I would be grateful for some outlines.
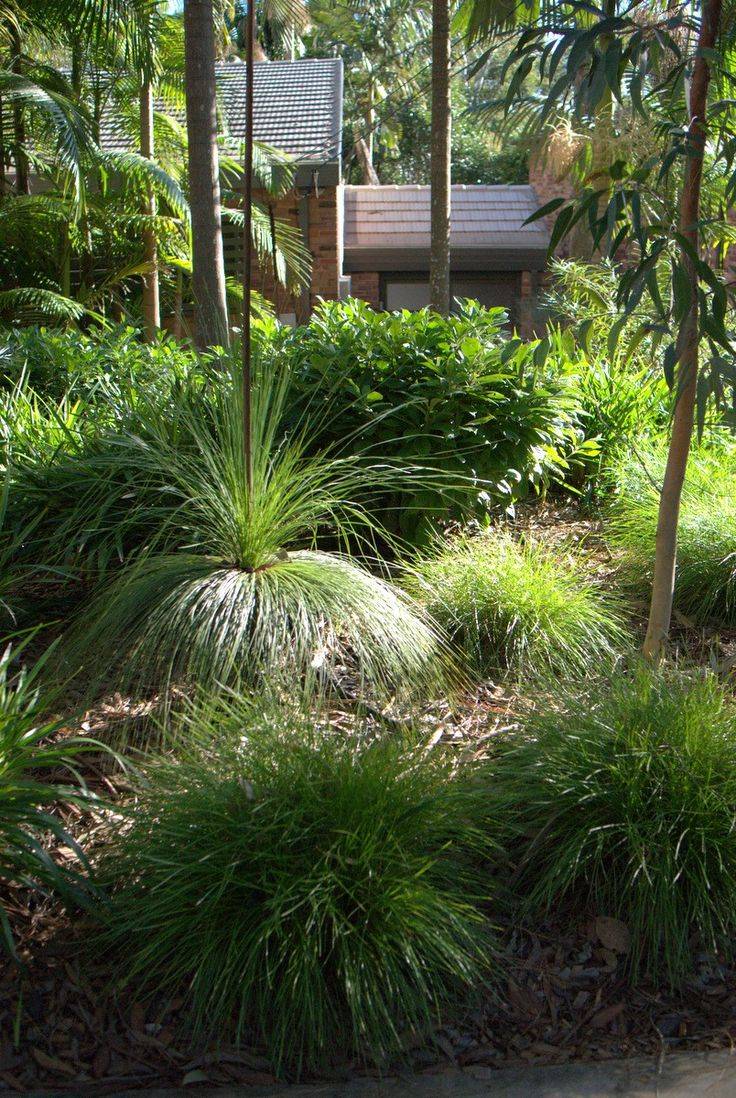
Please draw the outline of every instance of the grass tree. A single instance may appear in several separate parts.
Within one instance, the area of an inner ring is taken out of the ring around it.
[[[171,684],[214,691],[231,687],[289,689],[348,680],[384,697],[397,690],[431,693],[452,668],[441,633],[409,598],[351,555],[356,549],[369,553],[374,529],[368,516],[371,495],[407,482],[407,470],[362,462],[359,455],[340,457],[313,453],[306,427],[285,437],[281,426],[290,383],[288,373],[257,372],[252,390],[250,477],[247,470],[240,371],[229,380],[219,379],[210,407],[178,390],[171,411],[161,415],[153,396],[149,414],[139,407],[137,426],[113,430],[106,441],[84,459],[86,482],[93,488],[97,476],[110,509],[115,491],[133,508],[127,524],[145,532],[138,550],[87,609],[69,637],[66,650],[72,669],[83,670],[91,683],[114,680],[124,688],[164,690]],[[89,532],[98,521],[104,530],[108,517],[99,518],[99,493],[90,489],[74,521]],[[325,538],[337,549],[325,551]]]
[[[620,154],[597,162],[595,175],[572,200],[555,199],[540,210],[537,217],[557,211],[551,247],[581,224],[587,224],[593,247],[619,262],[619,302],[621,314],[609,334],[612,349],[631,315],[647,300],[650,318],[644,329],[657,335],[663,352],[664,372],[677,397],[660,495],[649,620],[644,649],[647,658],[657,661],[663,653],[670,625],[677,558],[677,532],[681,497],[696,416],[702,426],[708,397],[720,397],[727,375],[722,368],[732,345],[725,325],[727,295],[706,244],[701,198],[706,157],[714,175],[725,178],[724,202],[730,204],[736,189],[733,172],[734,134],[731,108],[724,99],[732,80],[732,5],[721,0],[703,0],[685,7],[662,6],[642,20],[636,7],[608,2],[586,7],[585,18],[571,19],[565,3],[547,3],[544,17],[529,25],[512,50],[506,69],[515,72],[509,83],[508,108],[520,99],[523,78],[536,66],[547,95],[540,96],[536,124],[540,130],[559,112],[590,124],[614,100],[626,105],[625,123],[637,120],[647,127],[647,142],[616,144],[616,119],[611,122],[613,148]],[[708,114],[713,89],[721,97],[718,109]]]

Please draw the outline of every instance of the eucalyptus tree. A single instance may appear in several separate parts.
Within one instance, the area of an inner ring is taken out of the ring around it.
[[[395,111],[381,111],[383,102],[398,93],[407,98],[426,91],[421,77],[429,56],[430,22],[426,0],[379,0],[369,5],[357,0],[311,0],[309,11],[313,24],[310,47],[317,54],[336,51],[342,57],[346,75],[346,100],[353,119],[352,140],[364,183],[376,185],[379,181],[374,162],[377,144],[394,147],[401,129]]]
[[[720,398],[726,383],[735,381],[731,365],[734,348],[727,323],[728,300],[724,281],[714,267],[703,203],[704,166],[709,176],[723,179],[725,202],[732,206],[736,190],[736,118],[732,95],[735,78],[733,37],[736,11],[732,0],[701,0],[685,6],[641,4],[635,0],[617,0],[616,4],[552,0],[540,19],[528,22],[509,57],[507,107],[513,107],[524,78],[534,67],[548,90],[540,101],[535,124],[541,129],[560,109],[590,126],[612,100],[627,107],[625,119],[636,118],[646,125],[647,140],[637,149],[619,138],[615,115],[611,119],[611,155],[596,160],[579,193],[572,200],[554,199],[538,215],[556,213],[552,247],[579,224],[586,223],[595,247],[619,262],[619,300],[622,314],[609,335],[612,349],[629,317],[646,300],[651,318],[644,330],[660,344],[665,374],[676,397],[659,507],[650,613],[644,653],[654,661],[663,654],[670,624],[677,553],[677,530],[681,496],[695,422],[701,430],[709,397]],[[673,190],[676,196],[676,218],[667,204]]]

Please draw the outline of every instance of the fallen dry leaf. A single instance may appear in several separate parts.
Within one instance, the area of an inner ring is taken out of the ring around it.
[[[49,1055],[40,1049],[33,1047],[31,1050],[31,1054],[38,1065],[43,1069],[72,1077],[77,1077],[79,1068],[68,1062]]]
[[[604,1028],[619,1015],[625,1010],[625,1003],[620,1002],[604,1008],[594,1015],[591,1021],[592,1026],[599,1028]]]
[[[601,944],[607,949],[619,954],[628,953],[631,943],[631,937],[628,927],[620,920],[607,916],[598,916],[595,921],[595,932]]]

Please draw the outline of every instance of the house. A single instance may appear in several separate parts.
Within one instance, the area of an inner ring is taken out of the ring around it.
[[[505,306],[515,324],[526,322],[525,308],[536,288],[537,272],[544,270],[550,231],[542,222],[524,223],[539,208],[535,193],[529,185],[477,186],[453,185],[451,196],[451,291],[453,298],[474,298],[486,306]],[[429,186],[344,186],[343,272],[350,278],[351,294],[364,298],[376,307],[418,309],[429,304],[430,218],[430,187]]]
[[[294,165],[294,183],[288,194],[277,199],[257,190],[254,198],[273,210],[273,214],[299,228],[312,256],[311,281],[298,298],[290,297],[266,271],[259,271],[254,285],[275,303],[278,314],[289,322],[306,320],[319,298],[334,299],[352,295],[384,309],[420,308],[429,302],[430,192],[427,186],[347,186],[341,179],[341,140],[343,124],[343,76],[340,58],[256,62],[254,69],[254,130],[256,139],[287,153]],[[532,186],[452,186],[451,268],[453,296],[476,298],[487,306],[504,305],[517,325],[529,327],[538,274],[545,269],[549,230],[544,221],[525,223],[540,205]],[[233,155],[241,155],[245,133],[246,72],[244,63],[234,60],[216,65],[223,148]],[[226,266],[230,274],[237,273],[243,243],[234,226],[223,224]],[[114,141],[112,130],[101,134],[102,144]]]

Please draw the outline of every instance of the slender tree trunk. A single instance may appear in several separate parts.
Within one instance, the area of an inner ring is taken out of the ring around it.
[[[183,331],[183,275],[181,270],[177,269],[176,274],[176,278],[174,304],[174,323],[173,334],[175,339],[179,341],[182,339]]]
[[[144,258],[150,269],[142,278],[142,300],[145,336],[149,342],[154,341],[160,328],[160,298],[157,241],[155,228],[153,224],[143,230]],[[150,160],[154,159],[153,98],[153,89],[150,80],[143,79],[140,91],[140,139],[141,155]],[[153,188],[149,186],[146,195],[143,212],[153,220],[157,210],[156,199]]]
[[[81,100],[83,77],[83,58],[82,51],[78,43],[75,43],[72,49],[71,80],[72,88],[76,103]]]
[[[201,348],[217,345],[226,346],[229,341],[220,204],[219,161],[217,141],[217,102],[216,97],[214,17],[212,0],[185,0],[184,9],[185,44],[185,79],[188,144],[188,164],[192,236],[193,290],[195,301],[196,343]]]
[[[356,129],[355,134],[355,150],[357,158],[361,168],[363,184],[367,185],[376,186],[380,184],[380,180],[376,172],[372,162],[372,158],[365,140]]]
[[[677,556],[677,531],[681,499],[693,429],[697,388],[699,340],[698,275],[691,257],[683,248],[682,259],[690,283],[690,303],[678,334],[678,391],[659,507],[653,585],[648,627],[643,651],[646,658],[655,662],[662,657],[670,627]],[[697,255],[699,250],[700,199],[707,124],[706,114],[710,69],[707,53],[715,48],[722,14],[722,0],[704,0],[702,11],[697,53],[690,86],[689,109],[689,147],[680,206],[680,232]]]
[[[3,110],[3,101],[0,95],[0,202],[5,197],[7,184],[6,171],[6,157]]]
[[[242,360],[243,436],[246,486],[249,500],[253,497],[252,419],[251,305],[253,248],[252,235],[254,112],[255,0],[249,0],[246,28],[246,109],[245,145],[243,162],[244,180],[243,268]]]
[[[432,0],[432,66],[431,147],[431,234],[430,257],[430,307],[446,317],[450,310],[450,226],[451,204],[451,107],[450,84],[450,23],[449,0]]]
[[[26,151],[26,135],[24,110],[20,103],[14,101],[13,108],[13,121],[14,139],[13,158],[15,163],[16,177],[16,193],[26,195],[30,194],[30,181]],[[11,70],[19,75],[22,71],[22,54],[20,38],[16,29],[11,26],[10,34],[11,52]]]

